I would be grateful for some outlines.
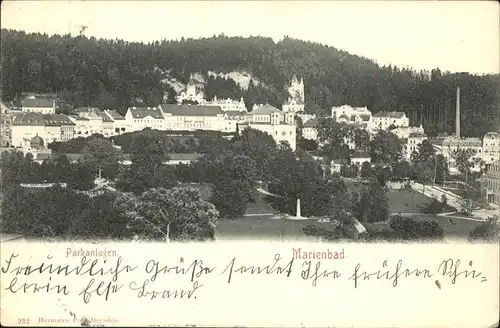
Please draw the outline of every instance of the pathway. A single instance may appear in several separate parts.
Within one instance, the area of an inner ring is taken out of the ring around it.
[[[276,194],[271,193],[268,191],[261,188],[257,188],[257,191],[261,193],[266,195],[275,197],[279,198],[283,198],[284,197]]]

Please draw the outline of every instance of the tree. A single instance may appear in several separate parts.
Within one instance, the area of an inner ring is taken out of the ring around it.
[[[477,240],[482,241],[493,242],[498,243],[500,235],[500,224],[498,216],[490,217],[487,221],[482,223],[474,228],[474,229],[470,231],[469,236],[469,240]]]
[[[425,185],[427,184],[431,184],[435,175],[435,166],[434,161],[424,161],[422,162],[418,162],[414,165],[417,178],[418,181]]]
[[[412,178],[413,174],[413,169],[410,164],[406,161],[403,161],[395,163],[392,166],[392,176],[394,180],[399,181],[405,181],[403,180],[408,179]]]
[[[297,144],[298,148],[299,148],[305,151],[314,151],[318,149],[318,143],[314,140],[299,138]]]
[[[357,217],[359,221],[364,222],[384,222],[388,220],[389,216],[389,205],[388,200],[387,191],[386,187],[382,186],[376,182],[371,182],[368,187],[364,187],[361,193],[360,200],[358,204]]]
[[[216,173],[212,176],[213,191],[210,200],[215,206],[219,212],[221,217],[229,217],[234,218],[241,217],[245,213],[248,203],[255,202],[256,186],[257,184],[255,163],[250,157],[243,155],[238,155],[228,154],[219,158],[216,163],[213,163],[213,169]]]
[[[241,135],[234,138],[232,147],[236,153],[240,153],[245,155],[252,159],[255,163],[257,175],[257,178],[264,181],[268,175],[267,167],[271,158],[272,154],[276,152],[277,146],[273,138],[268,134],[259,130],[249,128],[242,131]]]
[[[117,173],[120,159],[120,153],[118,149],[116,149],[110,141],[105,139],[94,139],[88,141],[82,151],[84,157],[83,160],[91,169],[93,174],[99,177],[104,177],[110,179],[114,179]]]
[[[371,159],[373,163],[392,163],[396,162],[401,158],[402,148],[403,142],[394,134],[380,129],[370,142],[370,151]]]
[[[340,175],[343,177],[349,177],[350,175],[350,171],[349,166],[348,166],[344,164],[343,166],[342,164],[340,171]]]
[[[79,190],[83,191],[92,189],[94,186],[94,178],[92,174],[91,170],[89,166],[83,163],[77,163],[70,166],[68,177],[67,175],[66,180],[69,187]]]
[[[470,216],[472,214],[473,202],[474,201],[479,199],[481,192],[480,185],[478,182],[480,173],[474,174],[470,171],[474,164],[471,159],[475,152],[470,149],[458,149],[452,153],[453,158],[460,173],[460,177],[464,183],[464,194],[462,198],[462,210],[465,214]]]
[[[472,156],[474,155],[474,151],[471,149],[458,149],[452,153],[452,157],[455,161],[457,168],[461,175],[463,181],[467,181],[468,176],[471,172],[471,168],[475,165],[474,164],[471,160]]]
[[[370,163],[368,162],[363,162],[362,166],[361,167],[360,174],[362,178],[366,179],[370,178],[373,174],[373,171]]]
[[[297,159],[291,149],[287,149],[281,148],[274,157],[269,168],[272,178],[268,186],[270,192],[278,195],[282,195],[282,198],[272,198],[272,206],[279,211],[293,215],[295,215],[297,198],[301,200],[301,211],[303,216],[313,216],[326,217],[337,220],[342,220],[347,214],[349,201],[346,187],[342,180],[339,176],[332,175],[327,178],[323,178],[323,172],[320,166],[310,155],[305,154]]]
[[[395,216],[391,218],[389,225],[395,233],[397,239],[409,241],[416,240],[439,240],[443,238],[444,234],[443,228],[435,221],[425,220],[419,220],[412,218],[407,218],[400,216]]]
[[[358,128],[356,128],[354,132],[354,138],[355,144],[357,149],[363,151],[368,151],[369,149],[370,135],[367,130]]]
[[[359,169],[357,165],[353,164],[351,164],[349,168],[349,177],[353,178],[357,178],[358,177]]]
[[[19,185],[19,183],[36,182],[39,180],[39,169],[38,164],[33,161],[33,157],[30,153],[24,156],[22,152],[16,151],[10,152],[4,151],[0,157],[1,181],[3,187],[13,185]]]
[[[300,116],[296,115],[295,117],[296,129],[296,140],[298,141],[303,138],[302,137],[303,122]]]
[[[418,145],[418,149],[417,153],[418,153],[416,160],[416,161],[420,162],[433,161],[435,156],[435,151],[433,146],[428,139],[424,139],[421,144]]]
[[[127,168],[123,168],[118,177],[117,188],[126,192],[132,192],[138,196],[149,189],[161,187],[168,188],[175,186],[175,168],[169,167],[162,163],[168,159],[167,153],[169,150],[169,145],[158,135],[153,131],[143,131],[144,133],[132,136],[130,149],[132,164]]]
[[[63,188],[57,187],[35,190],[13,186],[5,190],[2,206],[2,214],[1,227],[2,231],[21,234],[27,237],[44,238],[80,239],[126,238],[130,236],[127,232],[127,220],[119,216],[112,208],[113,196],[108,194],[92,197]]]
[[[130,228],[133,234],[140,239],[151,240],[179,241],[192,240],[213,240],[215,236],[215,230],[218,214],[213,204],[201,199],[199,191],[193,188],[186,188],[176,187],[171,189],[155,188],[149,190],[138,197],[128,193],[119,194],[116,198],[114,205],[117,211],[131,220]]]
[[[392,172],[391,168],[387,166],[383,167],[376,166],[374,172],[375,177],[377,182],[380,186],[385,186],[387,182],[391,180],[392,178]]]
[[[444,183],[444,181],[448,180],[450,175],[448,165],[447,159],[441,154],[437,154],[435,158],[436,162],[435,183]]]

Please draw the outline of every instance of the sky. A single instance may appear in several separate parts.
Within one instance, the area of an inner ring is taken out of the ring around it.
[[[324,44],[372,59],[381,65],[394,65],[428,70],[438,67],[443,71],[478,73],[500,73],[500,5],[495,1],[294,1],[66,1],[2,1],[0,24],[2,28],[54,34],[77,34],[82,25],[88,26],[85,35],[100,38],[120,39],[145,42],[168,39],[209,37],[223,33],[228,36],[266,36],[278,41],[285,36]]]

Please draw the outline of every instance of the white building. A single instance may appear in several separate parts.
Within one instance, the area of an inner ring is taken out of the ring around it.
[[[392,133],[399,137],[397,138],[404,139],[408,139],[411,133],[412,134],[423,134],[425,133],[424,129],[421,124],[419,127],[410,126],[406,127],[398,127],[390,130],[391,134]]]
[[[158,130],[165,130],[165,120],[161,109],[154,107],[141,108],[135,107],[130,107],[127,111],[125,118],[126,122],[125,124],[131,127],[131,131],[140,131],[147,128]]]
[[[349,105],[344,105],[337,107],[332,107],[331,113],[331,117],[338,123],[350,124],[354,124],[358,125],[361,129],[369,129],[371,124],[372,116],[371,112],[366,107],[353,107]]]
[[[55,114],[56,104],[55,100],[45,97],[29,96],[22,101],[22,112],[30,113],[51,114]]]
[[[292,150],[296,150],[296,126],[293,112],[283,112],[276,108],[268,104],[259,106],[246,115],[246,121],[239,124],[240,132],[247,128],[251,128],[265,132],[272,136],[274,140],[278,143],[283,141],[288,142]]]
[[[302,133],[302,137],[305,139],[313,140],[317,141],[318,139],[318,135],[317,126],[319,122],[319,118],[314,118],[307,121],[303,124]]]
[[[295,73],[292,78],[291,84],[287,90],[290,96],[286,102],[282,106],[283,112],[299,112],[304,111],[305,103],[305,98],[304,83],[302,77],[300,81],[297,78]]]
[[[90,120],[84,117],[76,116],[69,116],[69,118],[75,125],[75,138],[82,137],[87,137],[91,135],[91,124]]]
[[[95,107],[80,107],[74,111],[77,116],[85,118],[89,121],[84,124],[88,129],[88,135],[97,134],[104,135],[104,130],[102,117],[102,113],[100,109]],[[75,124],[79,124],[76,121]],[[76,130],[80,130],[79,128]]]
[[[488,132],[483,138],[483,144],[482,159],[487,165],[500,160],[500,134],[493,132]]]
[[[191,73],[190,79],[187,85],[185,90],[177,96],[177,100],[178,104],[182,104],[185,101],[196,102],[199,104],[203,104],[205,100],[204,99],[204,83],[200,81],[195,80],[195,79]]]
[[[418,153],[419,145],[421,145],[423,141],[424,140],[429,139],[425,133],[421,132],[413,132],[408,135],[406,145],[404,149],[404,157],[408,160],[410,160],[411,156],[414,151]]]
[[[104,113],[105,114],[113,121],[113,135],[119,135],[124,133],[131,132],[132,128],[128,123],[128,122],[124,117],[114,110],[105,110]]]
[[[459,150],[470,150],[473,154],[470,160],[477,165],[470,169],[477,171],[481,168],[477,164],[481,160],[483,156],[482,147],[482,140],[479,138],[463,138],[449,137],[444,139],[442,143],[441,150],[442,154],[447,158],[449,163],[450,173],[458,173],[454,157],[455,152]]]
[[[163,113],[166,130],[181,131],[185,131],[208,130],[215,131],[232,132],[236,131],[236,121],[225,120],[225,114],[220,107],[216,106],[184,105],[161,104],[159,107]],[[232,121],[234,128],[230,129],[231,125]]]
[[[245,103],[243,99],[243,97],[241,97],[239,101],[230,99],[229,98],[225,99],[217,99],[217,96],[214,96],[214,99],[211,101],[205,101],[199,104],[202,104],[208,106],[213,106],[220,107],[222,111],[236,111],[245,112],[247,111]]]
[[[389,112],[382,111],[377,113],[372,116],[372,130],[382,129],[385,130],[392,126],[397,127],[409,127],[409,119],[404,112],[399,112],[395,111]]]
[[[310,114],[304,111],[300,111],[295,113],[297,117],[299,117],[301,120],[303,124],[312,119],[316,118],[316,115],[314,114]]]
[[[102,135],[105,137],[109,137],[114,135],[114,123],[112,119],[108,115],[103,112],[100,112],[99,115],[101,116],[102,124]]]
[[[224,118],[226,122],[226,125],[224,129],[224,132],[235,132],[239,123],[241,123],[245,122],[246,118],[247,112],[237,111],[225,111],[224,114]]]
[[[359,151],[361,152],[354,152],[351,157],[350,159],[351,161],[351,165],[355,165],[361,168],[362,164],[366,162],[369,163],[371,163],[371,157],[369,153],[367,152],[363,152]]]
[[[75,136],[75,125],[66,115],[50,114],[28,113],[15,116],[12,122],[12,146],[23,148],[28,148],[32,139],[36,136],[40,137],[45,145],[53,142],[60,141],[64,142],[73,139]]]
[[[320,121],[320,118],[315,118],[310,120],[303,124],[302,133],[302,137],[306,139],[313,140],[319,142],[319,139],[317,126]],[[356,150],[356,145],[354,135],[349,134],[343,138],[343,142],[352,150]],[[347,128],[352,126],[349,124],[345,124],[342,128]]]

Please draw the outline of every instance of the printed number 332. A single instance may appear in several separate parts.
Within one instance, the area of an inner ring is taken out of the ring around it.
[[[30,319],[28,318],[19,318],[18,320],[18,324],[30,324]]]

